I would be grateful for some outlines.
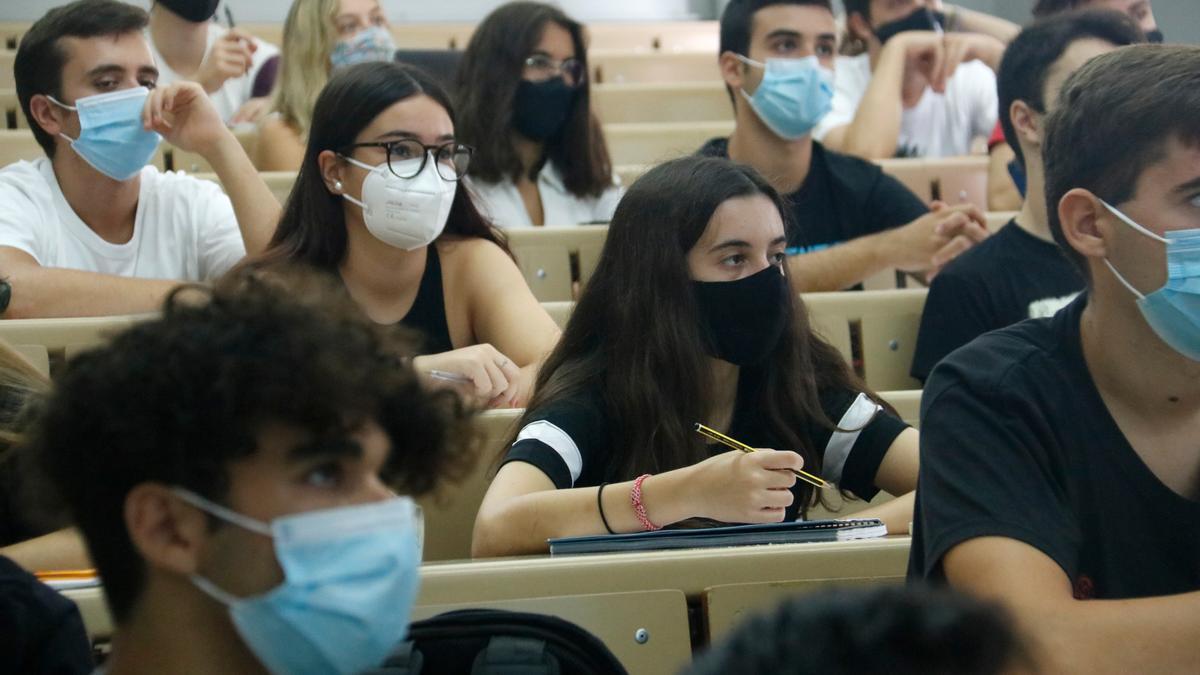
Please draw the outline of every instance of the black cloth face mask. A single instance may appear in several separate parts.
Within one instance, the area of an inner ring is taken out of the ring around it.
[[[220,0],[156,0],[160,5],[189,22],[200,23],[211,20],[216,13]]]
[[[575,100],[576,90],[567,85],[562,77],[555,77],[541,82],[522,80],[518,86],[514,100],[513,126],[520,134],[533,141],[544,141],[555,136],[561,131],[569,116]]]
[[[941,12],[936,12],[927,8],[920,8],[905,17],[882,25],[874,31],[881,44],[886,44],[890,39],[903,32],[912,31],[940,31],[944,29],[945,21],[945,15]]]
[[[709,355],[739,366],[758,365],[767,359],[776,347],[785,328],[788,316],[789,286],[781,268],[772,265],[760,272],[740,280],[728,282],[691,282],[700,311],[701,330],[707,340]]]

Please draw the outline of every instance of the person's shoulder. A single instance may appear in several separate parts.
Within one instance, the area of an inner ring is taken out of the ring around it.
[[[602,394],[598,385],[573,390],[555,398],[543,401],[535,408],[531,410],[527,418],[527,423],[542,422],[553,424],[573,436],[580,434],[591,435],[604,424],[604,410]]]
[[[155,167],[149,165],[143,168],[141,175],[144,191],[148,190],[159,199],[177,200],[188,203],[203,202],[216,198],[228,199],[218,183],[191,175],[181,171],[161,171]]]
[[[814,158],[821,157],[832,172],[860,177],[877,177],[883,172],[879,164],[859,157],[839,152],[829,148],[818,141],[813,141]]]
[[[1053,317],[1027,320],[983,335],[948,355],[932,372],[925,391],[933,397],[956,384],[962,384],[975,391],[991,396],[1020,398],[1055,374],[1069,368],[1074,361],[1065,351],[1072,348],[1071,341],[1078,341],[1078,321],[1087,297],[1081,297]]]
[[[21,160],[0,168],[0,201],[0,207],[26,208],[27,204],[21,202],[47,203],[52,200],[53,190],[51,184],[53,173],[44,169],[48,168],[49,160],[43,157],[32,161]]]
[[[968,282],[973,281],[985,281],[997,274],[1002,274],[1011,269],[1009,259],[1012,254],[1014,229],[1019,227],[1014,223],[1010,222],[983,241],[977,244],[947,264],[934,280],[934,286],[942,279]]]
[[[703,157],[728,158],[728,138],[724,137],[717,137],[709,140],[698,150],[696,154]]]

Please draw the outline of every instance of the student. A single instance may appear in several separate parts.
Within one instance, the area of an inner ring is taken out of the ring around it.
[[[828,107],[837,28],[828,0],[731,0],[721,17],[720,67],[735,109],[736,128],[729,139],[713,139],[700,150],[701,155],[727,157],[756,168],[788,201],[794,226],[789,233],[790,273],[800,291],[836,291],[850,288],[879,272],[891,268],[931,274],[987,234],[983,214],[968,206],[948,208],[938,203],[931,214],[915,195],[876,165],[830,151],[812,139],[811,131]]]
[[[1191,672],[1196,670],[1200,632],[1200,459],[1200,320],[1195,303],[1200,203],[1200,48],[1136,45],[1096,57],[1068,79],[1046,124],[1042,149],[1050,231],[1088,281],[1088,291],[1053,318],[1030,321],[986,335],[948,357],[932,374],[923,397],[921,479],[909,577],[945,579],[953,586],[1006,604],[1035,643],[1045,673]]]
[[[1141,40],[1140,31],[1122,15],[1105,10],[1067,14],[1035,23],[1009,45],[998,78],[1004,128],[1013,145],[1021,150],[1018,158],[1028,178],[1027,198],[1019,215],[986,241],[954,260],[933,280],[924,309],[911,374],[923,382],[935,365],[951,352],[987,332],[1030,318],[1050,317],[1073,300],[1086,283],[1054,242],[1047,220],[1041,152],[1043,120],[1057,105],[1059,89],[1066,78],[1092,57]]]
[[[1031,658],[1011,619],[1000,607],[951,592],[918,586],[887,586],[868,588],[834,588],[808,593],[786,601],[774,611],[748,619],[685,670],[685,675],[723,675],[737,672],[782,675],[1009,675],[1030,672]]]
[[[422,71],[398,63],[382,62],[350,67],[336,73],[317,100],[305,158],[274,239],[258,266],[270,267],[283,263],[305,263],[337,277],[366,313],[379,324],[402,324],[422,331],[425,341],[413,365],[426,377],[438,371],[468,377],[473,394],[492,407],[522,406],[527,401],[540,363],[559,338],[559,329],[532,294],[497,231],[477,212],[469,192],[458,185],[473,158],[473,149],[456,140],[453,108],[445,93]]]
[[[426,493],[468,456],[461,442],[467,417],[457,395],[426,391],[404,362],[410,353],[400,333],[371,324],[337,292],[307,281],[301,300],[289,297],[273,282],[249,275],[224,283],[215,290],[172,292],[160,317],[134,326],[105,346],[75,357],[58,383],[31,441],[33,454],[82,531],[104,584],[105,597],[116,627],[106,673],[356,673],[379,663],[402,637],[416,593],[421,520],[411,497]]]
[[[998,118],[994,74],[1004,50],[1004,42],[980,33],[947,33],[923,0],[845,0],[848,31],[869,46],[866,54],[838,60],[836,90],[831,112],[822,120],[814,135],[830,148],[869,159],[897,157],[941,157],[969,155],[975,140],[989,136]]]
[[[155,0],[150,9],[148,34],[153,57],[159,70],[159,86],[187,80],[199,83],[213,100],[219,114],[229,125],[255,121],[264,113],[269,105],[269,98],[264,94],[256,94],[256,90],[270,91],[274,76],[267,64],[275,60],[277,66],[278,48],[234,28],[227,29],[212,22],[220,0]]]
[[[803,468],[867,501],[881,489],[903,497],[864,514],[883,518],[892,532],[905,531],[911,518],[911,491],[915,488],[917,434],[883,408],[832,347],[812,332],[785,268],[785,206],[776,192],[752,169],[719,159],[692,157],[671,161],[652,170],[632,186],[618,207],[599,264],[576,307],[560,344],[547,361],[515,439],[485,497],[476,521],[473,552],[478,557],[545,551],[547,538],[649,530],[694,518],[733,523],[763,523],[797,519],[816,501],[813,488],[786,470]],[[698,421],[766,452],[748,454],[708,445],[692,429]]]
[[[386,16],[378,0],[294,0],[285,21],[281,64],[270,115],[260,124],[256,164],[262,171],[296,171],[302,163],[315,103],[333,70],[364,62],[392,60],[395,48]]]
[[[556,7],[537,2],[511,2],[490,13],[475,30],[460,67],[457,88],[461,140],[478,148],[470,170],[470,187],[479,197],[482,211],[501,228],[609,222],[621,196],[600,124],[591,110],[588,60],[583,27]]]
[[[29,162],[19,162],[0,170],[0,266],[11,288],[10,303],[0,310],[6,318],[123,314],[151,311],[177,282],[212,279],[229,269],[247,253],[263,249],[278,217],[278,204],[198,84],[184,82],[156,89],[157,71],[143,32],[148,18],[142,9],[112,0],[81,0],[48,11],[23,37],[14,62],[17,95],[34,135],[48,156]],[[180,149],[197,152],[211,163],[230,196],[212,183],[146,166],[163,139]]]
[[[998,127],[989,146],[990,167],[989,172],[989,211],[1006,211],[1018,208],[1024,196],[1023,182],[1025,178],[1012,146],[1007,144],[1001,131]],[[1163,32],[1158,28],[1149,0],[1039,0],[1032,11],[1036,19],[1045,18],[1076,9],[1109,9],[1123,13],[1136,23],[1145,34],[1145,40],[1155,43],[1163,43]]]

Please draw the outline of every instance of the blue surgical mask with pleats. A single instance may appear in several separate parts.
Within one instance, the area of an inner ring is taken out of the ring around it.
[[[136,87],[77,99],[75,106],[69,106],[50,96],[46,97],[63,108],[77,112],[80,125],[79,138],[73,139],[62,133],[58,134],[69,141],[74,151],[97,171],[117,181],[126,181],[136,176],[155,154],[162,139],[161,135],[143,128],[143,109],[150,90],[145,87]]]
[[[1171,230],[1160,236],[1141,225],[1116,208],[1102,201],[1105,207],[1125,223],[1141,234],[1165,244],[1167,248],[1167,282],[1162,288],[1146,296],[1126,280],[1106,258],[1104,262],[1119,281],[1138,297],[1137,304],[1147,323],[1166,344],[1189,359],[1200,361],[1200,229]]]
[[[362,30],[349,39],[337,41],[330,56],[330,64],[334,70],[362,63],[393,60],[397,48],[391,34],[386,27],[379,26],[373,26]]]
[[[764,124],[776,135],[786,140],[796,140],[810,133],[831,109],[834,92],[834,76],[832,71],[821,66],[817,56],[792,59],[768,59],[765,64],[737,55],[744,64],[764,69],[764,76],[754,94],[749,94],[743,89],[741,93]]]
[[[411,498],[401,497],[358,505],[296,514],[274,519],[269,525],[231,510],[184,489],[176,488],[174,493],[187,502],[222,520],[273,539],[275,554],[286,578],[282,584],[261,595],[241,598],[224,591],[202,576],[192,576],[192,582],[202,591],[228,607],[239,636],[273,675],[350,675],[379,665],[405,635],[417,593],[422,522],[419,508]]]

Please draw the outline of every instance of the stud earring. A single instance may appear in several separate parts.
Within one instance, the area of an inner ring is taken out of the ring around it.
[[[343,184],[340,180],[334,182],[334,189],[340,193],[343,189]]]

